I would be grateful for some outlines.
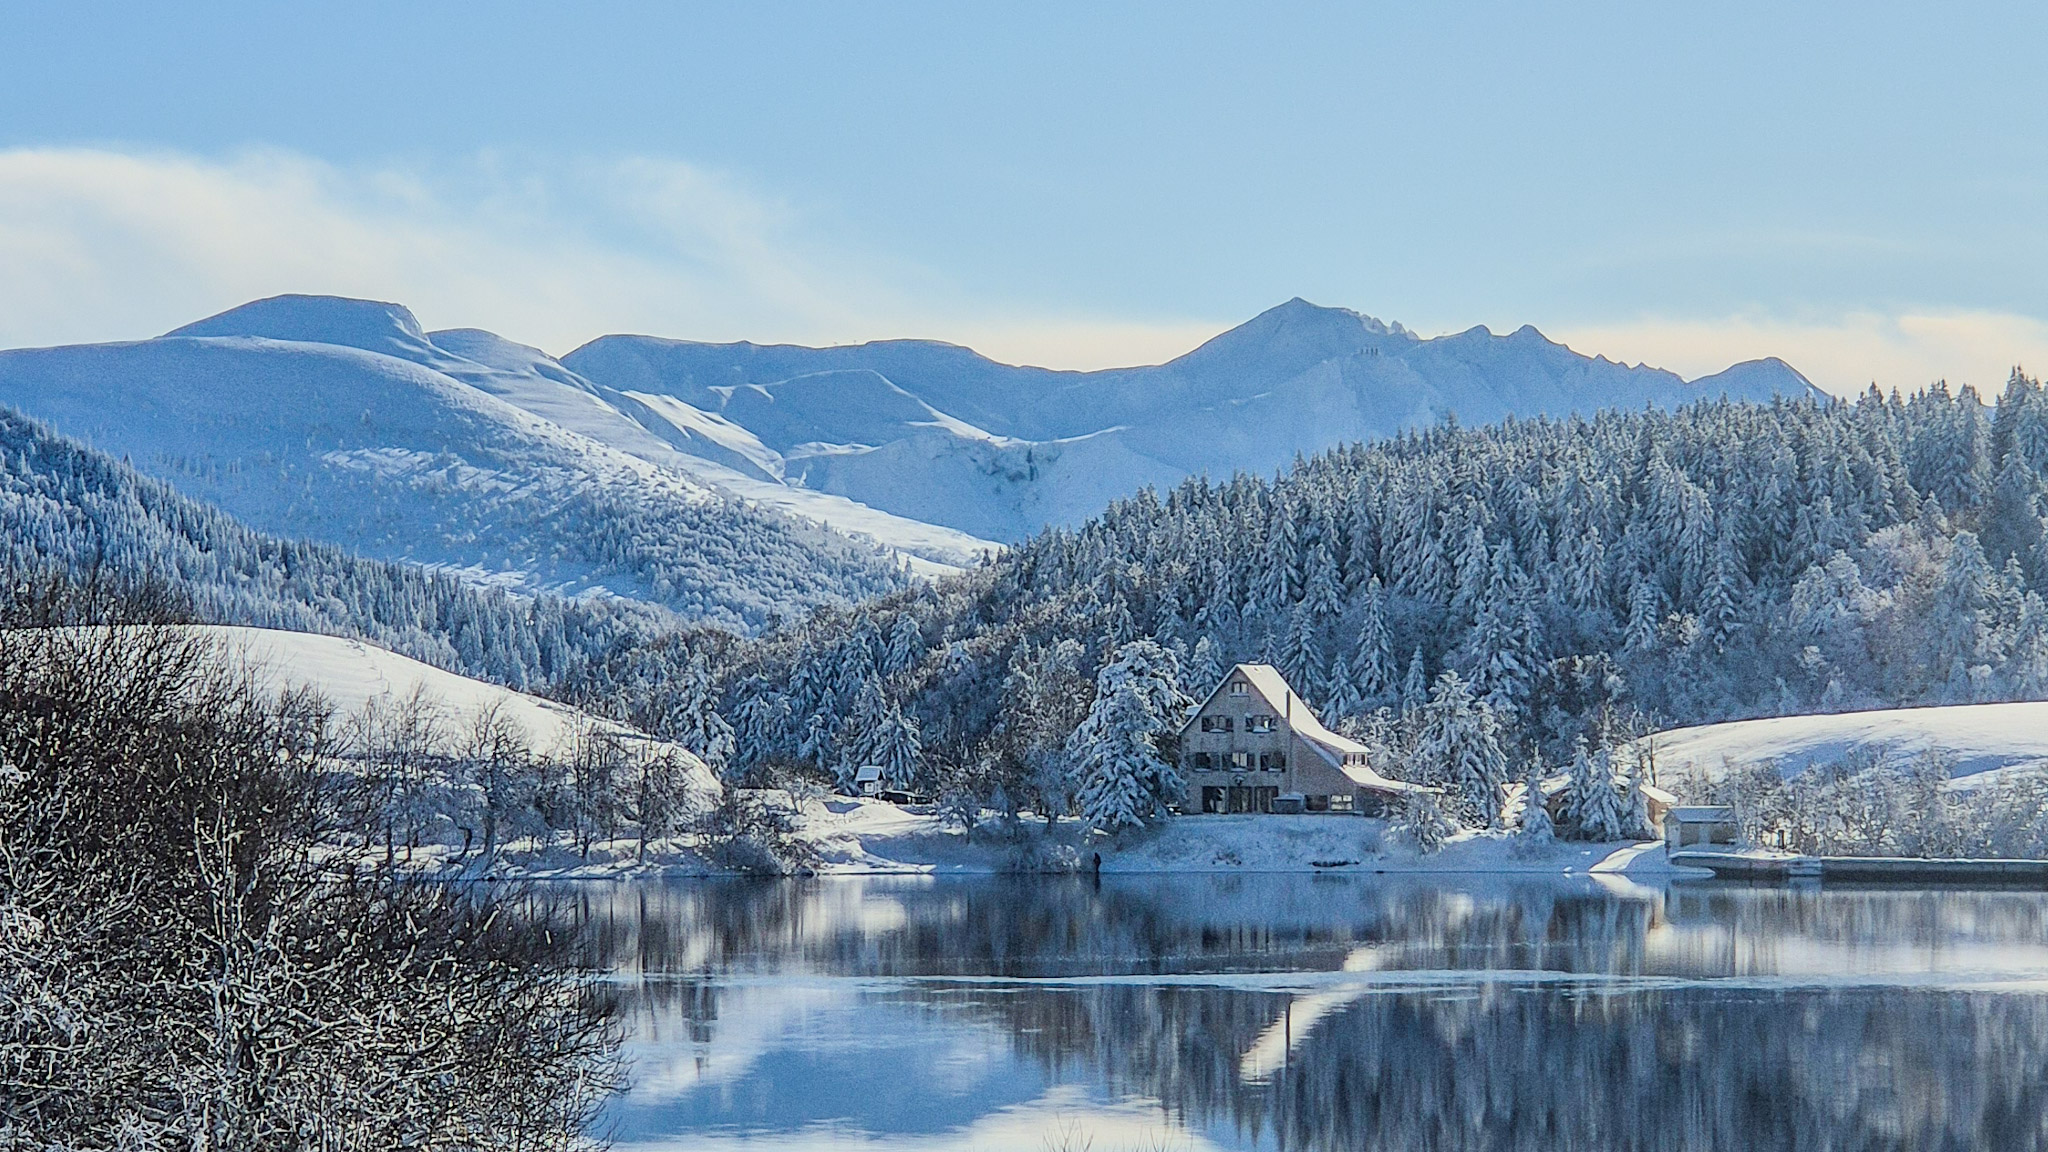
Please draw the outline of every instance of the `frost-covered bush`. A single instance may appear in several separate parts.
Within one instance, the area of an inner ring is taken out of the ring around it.
[[[1410,793],[1400,804],[1389,824],[1389,834],[1424,854],[1434,854],[1460,830],[1457,822],[1448,815],[1434,792]]]
[[[353,811],[324,767],[332,736],[325,713],[300,696],[267,697],[190,631],[142,624],[107,627],[94,602],[14,598],[0,618],[0,761],[13,769],[0,778],[0,1130],[11,1148],[106,1148],[571,1149],[609,1086],[615,1041],[602,994],[574,969],[566,936],[492,893],[407,882],[347,845]],[[29,621],[82,627],[21,627]]]
[[[1953,758],[1937,750],[1903,762],[1881,752],[1808,768],[1787,778],[1768,762],[1732,769],[1713,782],[1694,781],[1683,786],[1687,795],[1734,808],[1742,841],[1752,845],[1820,855],[1866,855],[1932,858],[2048,858],[2048,776],[2032,774],[1980,781],[1952,780]]]
[[[775,796],[729,787],[718,802],[699,817],[694,828],[699,849],[712,863],[741,872],[760,875],[800,875],[813,871],[819,860],[815,849],[797,834],[795,818],[788,805]]]

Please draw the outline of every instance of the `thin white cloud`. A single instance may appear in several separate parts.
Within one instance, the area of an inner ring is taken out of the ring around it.
[[[2048,324],[2028,316],[1993,311],[1920,309],[1893,313],[1861,312],[1833,317],[1785,320],[1744,316],[1711,319],[1653,319],[1565,328],[1551,335],[1580,351],[1632,362],[1643,361],[1696,377],[1747,359],[1775,356],[1793,365],[1820,387],[1840,395],[1853,395],[1876,383],[1881,389],[1911,392],[1943,379],[1953,387],[1971,384],[1989,398],[2002,388],[2013,366],[2021,366],[2037,377],[2048,364]]]
[[[803,211],[722,174],[679,162],[644,159],[553,164],[487,153],[459,166],[344,168],[281,151],[254,151],[223,159],[83,148],[0,150],[0,347],[147,337],[254,298],[286,292],[324,292],[404,302],[430,327],[477,326],[559,353],[602,333],[627,331],[701,339],[832,343],[907,336],[952,340],[1008,362],[1077,368],[1160,362],[1188,350],[1237,319],[1162,322],[1035,311],[954,293],[937,274],[819,237]],[[1913,390],[1938,378],[1995,389],[2013,364],[2048,365],[2048,323],[2003,312],[1926,309],[1805,319],[1763,317],[1657,318],[1568,326],[1550,333],[1580,350],[1701,375],[1747,358],[1778,355],[1830,390],[1853,393],[1871,382]]]
[[[800,213],[719,174],[681,163],[640,159],[547,167],[486,155],[456,170],[345,169],[289,153],[262,150],[220,160],[174,154],[63,148],[0,151],[0,347],[141,338],[258,297],[287,292],[329,293],[400,301],[431,327],[476,326],[559,353],[599,334],[626,331],[702,339],[830,343],[916,335],[969,343],[1005,358],[1060,367],[1098,366],[1177,355],[1222,326],[1039,318],[900,287],[933,277],[804,238]]]

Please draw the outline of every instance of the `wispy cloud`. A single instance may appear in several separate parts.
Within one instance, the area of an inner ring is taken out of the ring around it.
[[[807,236],[801,213],[722,174],[681,163],[641,159],[534,166],[487,154],[457,169],[343,168],[290,153],[259,150],[226,159],[66,148],[0,151],[0,347],[146,337],[247,300],[284,292],[334,293],[407,303],[429,326],[481,326],[558,353],[599,334],[630,331],[694,338],[839,342],[914,335],[974,344],[994,354],[1057,366],[1092,366],[1176,354],[1222,326],[1077,319],[981,306],[930,286],[937,277]]]
[[[320,292],[394,300],[409,305],[429,327],[478,326],[559,353],[601,333],[628,331],[702,339],[830,343],[894,337],[950,339],[1006,361],[1078,368],[1161,362],[1245,317],[1155,319],[1065,312],[968,297],[938,272],[859,250],[796,206],[721,172],[655,158],[555,163],[486,153],[457,165],[342,167],[283,151],[253,151],[225,158],[85,148],[0,150],[0,346],[142,338],[266,294]],[[1580,350],[1701,375],[1743,359],[1779,355],[1831,390],[1850,393],[1872,382],[1911,390],[1940,378],[1995,388],[2014,363],[2048,367],[2048,324],[2019,314],[1934,309],[1821,317],[1656,317],[1562,327],[1549,333]]]

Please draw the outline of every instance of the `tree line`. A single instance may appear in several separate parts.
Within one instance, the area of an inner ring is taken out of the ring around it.
[[[1070,742],[1103,695],[1102,673],[1139,640],[1167,654],[1177,693],[1205,693],[1235,661],[1272,662],[1333,726],[1378,742],[1382,771],[1425,774],[1462,761],[1493,785],[1568,772],[1582,743],[1596,762],[1651,726],[1864,707],[2037,698],[2048,692],[2048,553],[2042,520],[2048,469],[2048,405],[2039,383],[2016,372],[1994,406],[1968,389],[1750,404],[1707,400],[1679,409],[1443,426],[1320,454],[1273,478],[1193,479],[1162,495],[1147,489],[1078,527],[1050,529],[965,575],[850,607],[834,606],[718,653],[719,710],[735,728],[734,779],[804,775],[845,787],[853,765],[884,762],[895,780],[966,806],[1070,812],[1096,772]],[[1498,819],[1491,799],[1462,805],[1466,823]],[[1154,720],[1150,747],[1167,762],[1166,725]]]

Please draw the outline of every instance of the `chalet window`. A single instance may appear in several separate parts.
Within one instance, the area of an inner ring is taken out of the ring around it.
[[[1234,717],[1217,717],[1216,722],[1218,730],[1225,732],[1234,732]]]
[[[1238,770],[1244,770],[1250,768],[1250,754],[1243,752],[1234,752],[1229,754],[1229,761],[1232,768]]]
[[[1243,681],[1233,681],[1229,688],[1229,695],[1234,696],[1244,696],[1248,694],[1248,684]]]
[[[1204,732],[1216,731],[1221,732],[1228,732],[1233,730],[1234,722],[1231,717],[1217,717],[1203,716],[1200,723],[1200,730]]]
[[[1350,812],[1354,810],[1353,796],[1349,794],[1336,794],[1329,797],[1329,810],[1333,812]]]
[[[1306,797],[1306,810],[1313,812],[1327,812],[1331,809],[1332,796],[1325,794],[1311,794]]]
[[[1212,729],[1212,724],[1213,718],[1208,716],[1203,716],[1200,720],[1200,731],[1209,733]]]
[[[1274,730],[1275,718],[1269,715],[1254,715],[1247,717],[1246,731],[1256,733],[1269,733]]]
[[[1214,762],[1212,755],[1206,752],[1195,752],[1192,759],[1194,770],[1208,770],[1212,769]]]
[[[1259,753],[1258,758],[1258,764],[1261,771],[1283,771],[1285,767],[1285,755],[1281,753]]]

